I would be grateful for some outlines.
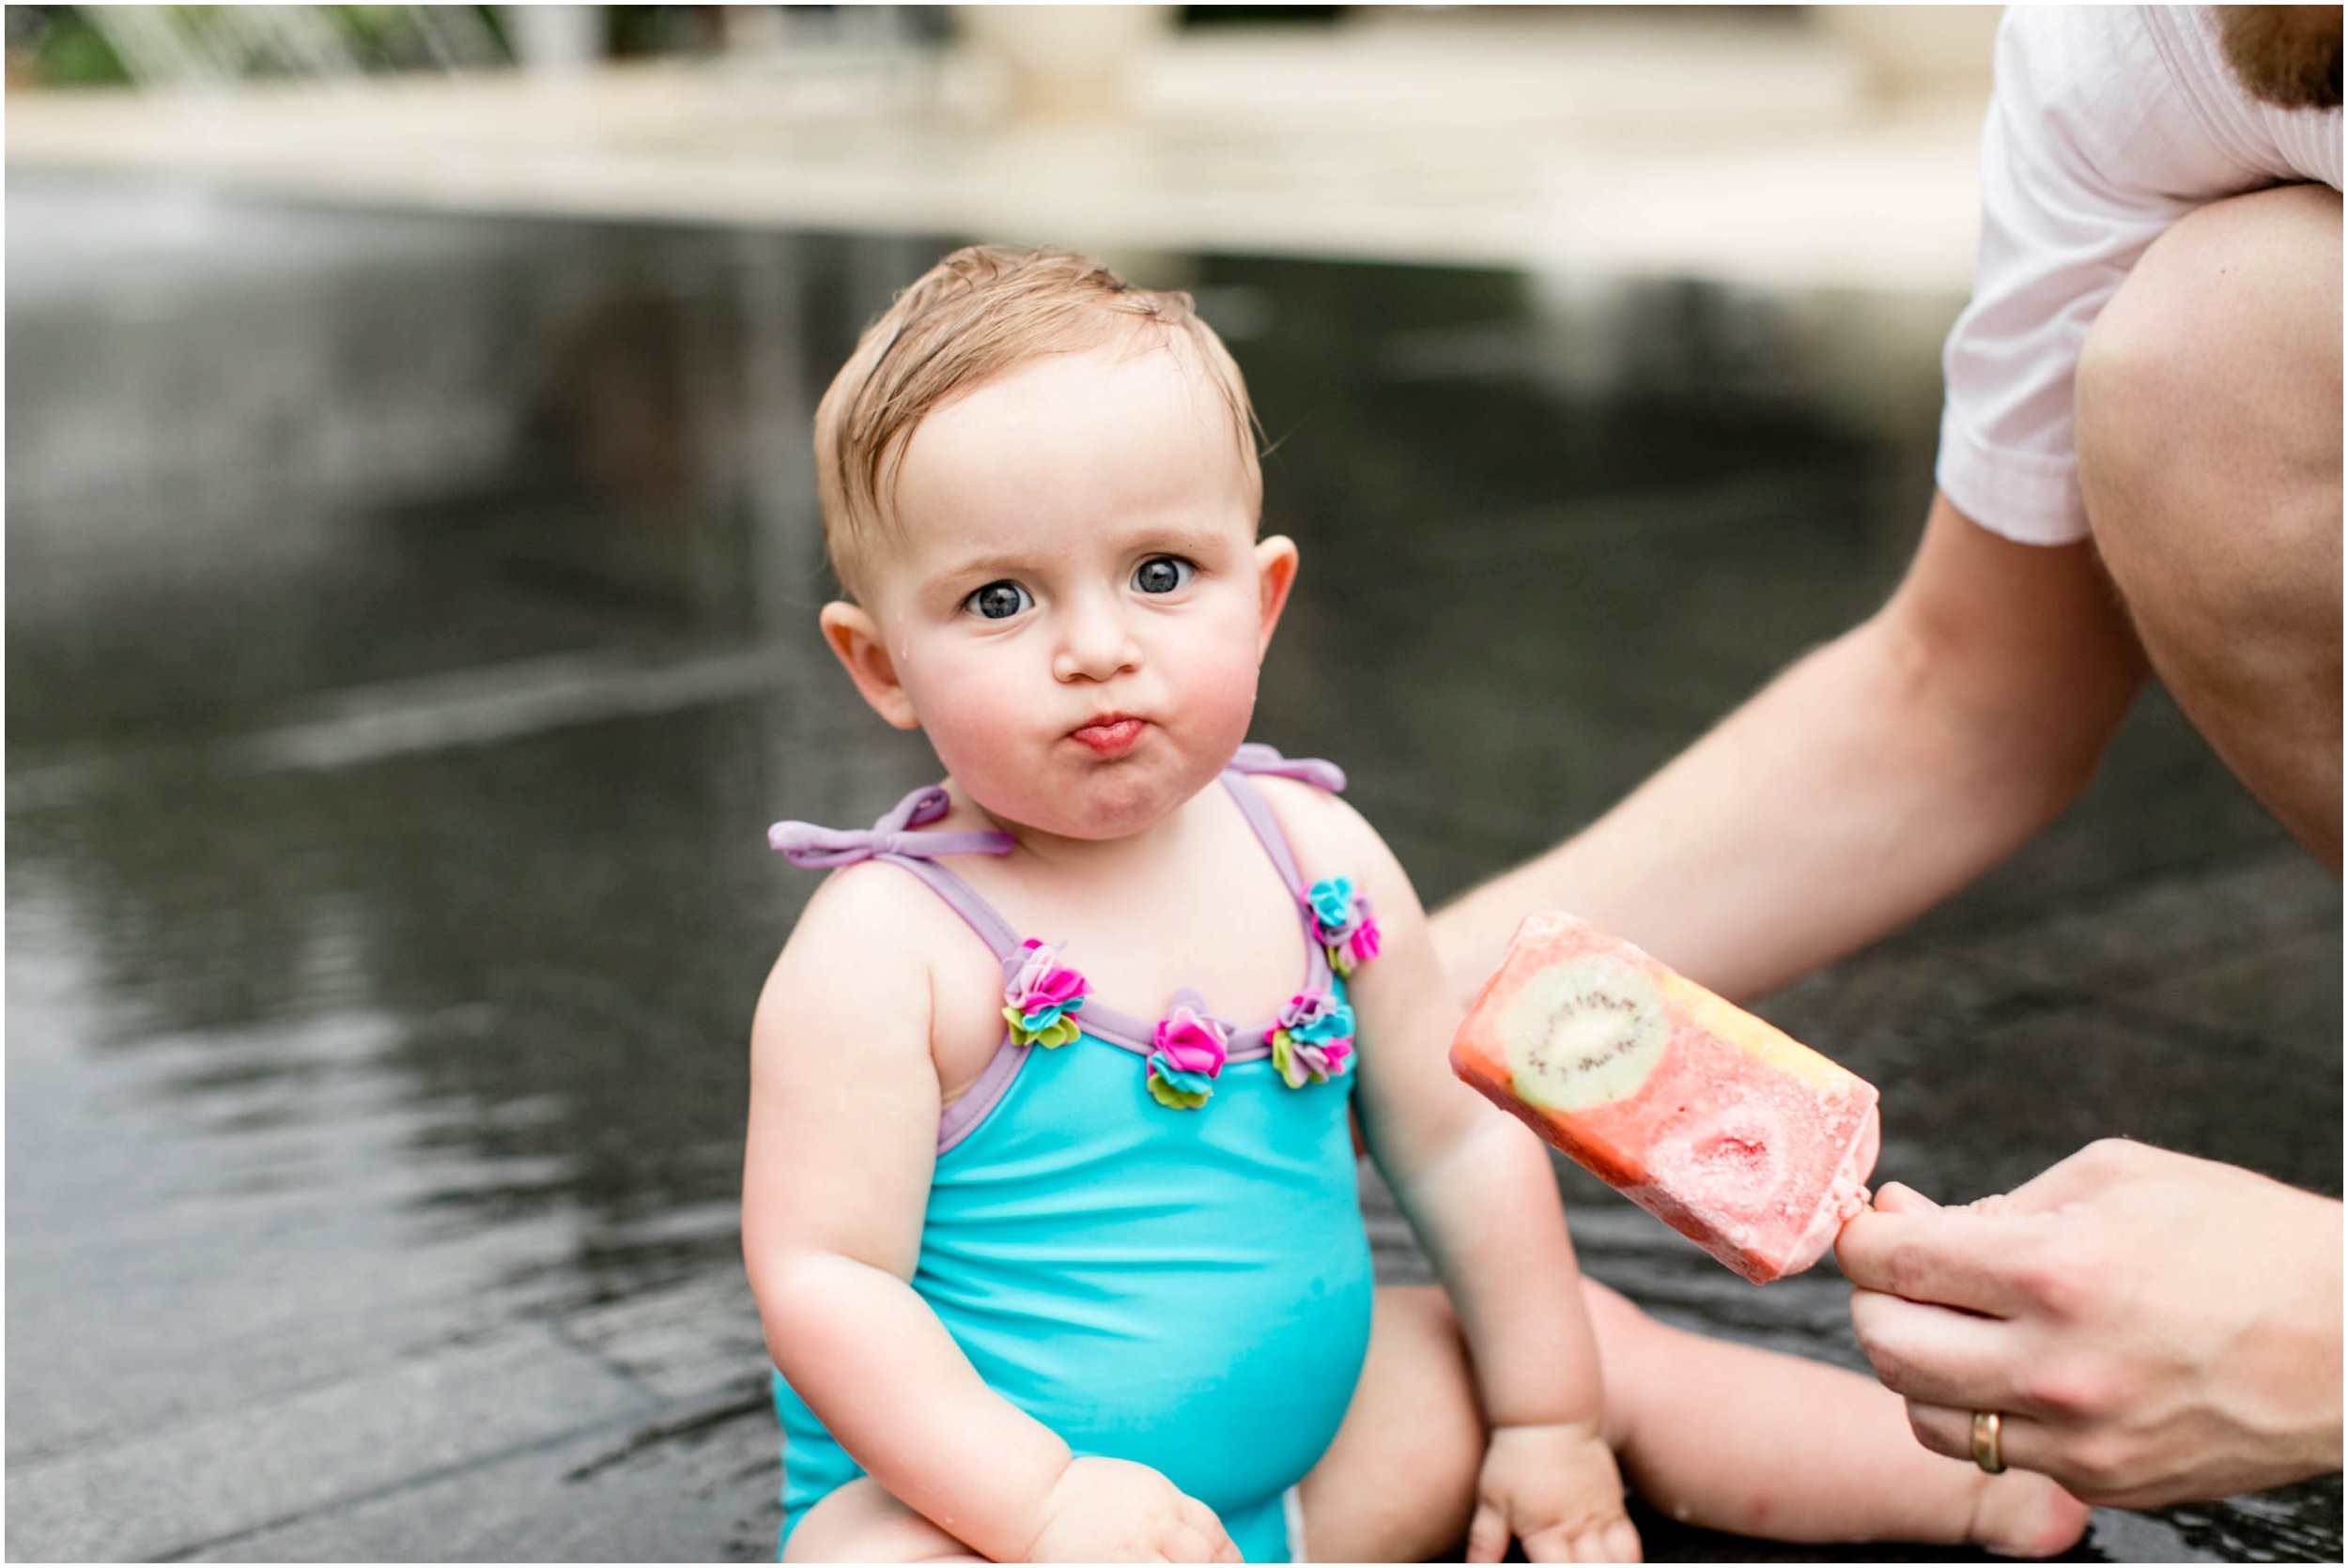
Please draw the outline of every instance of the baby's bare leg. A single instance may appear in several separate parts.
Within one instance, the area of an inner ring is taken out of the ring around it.
[[[2014,1471],[1993,1478],[1966,1464],[1934,1455],[1916,1443],[1899,1398],[1866,1377],[1844,1370],[1667,1328],[1607,1288],[1585,1281],[1584,1291],[1602,1358],[1611,1433],[1629,1483],[1656,1510],[1707,1528],[1796,1542],[1863,1541],[1977,1542],[2017,1555],[2048,1555],[2072,1544],[2085,1528],[2087,1509],[2043,1477]]]
[[[976,1562],[987,1560],[906,1506],[868,1475],[842,1487],[814,1505],[792,1534],[782,1559],[787,1562]]]
[[[1364,1370],[1336,1439],[1300,1488],[1308,1558],[1315,1561],[1422,1561],[1459,1558],[1465,1538],[1486,1435],[1473,1389],[1466,1350],[1447,1299],[1437,1286],[1388,1286],[1376,1292],[1370,1345]]]

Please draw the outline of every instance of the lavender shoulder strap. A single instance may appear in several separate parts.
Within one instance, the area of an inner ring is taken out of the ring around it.
[[[971,927],[1004,966],[1008,976],[1026,957],[1019,935],[994,907],[962,879],[935,861],[937,856],[963,853],[1008,854],[1016,842],[1007,831],[914,832],[947,815],[951,800],[943,787],[933,785],[911,792],[869,830],[835,830],[797,822],[778,822],[769,829],[768,845],[798,867],[833,869],[873,858],[900,867],[923,881]],[[1007,1035],[969,1089],[941,1115],[935,1150],[941,1155],[966,1137],[1009,1090],[1029,1051]]]
[[[1315,759],[1287,759],[1269,746],[1251,743],[1242,746],[1224,774],[1227,787],[1290,890],[1300,896],[1305,891],[1302,873],[1285,834],[1265,797],[1252,783],[1249,775],[1268,775],[1302,780],[1332,793],[1343,791],[1346,780],[1342,770],[1332,763]]]
[[[932,785],[912,792],[868,830],[840,830],[792,821],[778,822],[768,829],[768,846],[797,867],[833,869],[874,858],[901,867],[926,883],[970,925],[1000,961],[1008,961],[1020,946],[1020,938],[995,908],[950,870],[935,863],[936,857],[963,853],[1005,854],[1015,846],[1011,833],[999,831],[914,832],[946,816],[951,800],[943,786]]]
[[[1332,793],[1342,792],[1347,785],[1346,774],[1337,765],[1321,759],[1292,759],[1285,757],[1272,746],[1259,743],[1245,743],[1239,747],[1228,767],[1230,772],[1285,776],[1306,782]]]

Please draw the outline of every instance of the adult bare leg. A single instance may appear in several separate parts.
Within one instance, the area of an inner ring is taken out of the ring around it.
[[[1979,1541],[2017,1555],[2042,1555],[2067,1546],[2083,1529],[2086,1510],[2043,1478],[2016,1471],[1995,1478],[1927,1453],[1913,1440],[1901,1399],[1853,1373],[1665,1327],[1602,1284],[1582,1284],[1607,1378],[1606,1434],[1633,1486],[1656,1509],[1709,1528],[1796,1541]],[[1369,1359],[1336,1441],[1301,1487],[1308,1556],[1315,1560],[1410,1561],[1457,1558],[1464,1540],[1486,1436],[1461,1338],[1445,1298],[1434,1287],[1380,1289]]]
[[[2150,248],[2090,331],[2077,377],[2077,436],[2079,473],[2093,536],[2154,666],[2181,708],[2256,797],[2335,870],[2341,853],[2341,196],[2329,188],[2300,184],[2214,203],[2181,221]]]
[[[2067,1547],[2084,1530],[2087,1509],[2045,1478],[2015,1470],[1996,1477],[1924,1451],[1911,1436],[1903,1401],[1868,1378],[1831,1366],[1676,1330],[1657,1321],[1608,1288],[1584,1280],[1583,1290],[1606,1370],[1609,1426],[1625,1475],[1649,1505],[1678,1519],[1717,1530],[1795,1542],[1978,1542],[2011,1556],[2045,1556]]]

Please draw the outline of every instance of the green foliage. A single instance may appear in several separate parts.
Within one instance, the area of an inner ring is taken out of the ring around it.
[[[9,7],[9,46],[12,58],[18,54],[21,20],[35,81],[45,85],[121,85],[129,80],[128,73],[110,42],[81,13],[81,8],[63,6]]]
[[[445,69],[446,41],[437,44],[426,29],[470,32],[460,63],[481,64],[484,44],[496,61],[511,59],[511,45],[498,7],[445,8],[426,17],[425,7],[391,5],[337,5],[311,8],[339,34],[354,62],[368,72]],[[12,6],[7,8],[10,70],[23,70],[39,85],[123,85],[133,78],[89,6]],[[277,75],[290,68],[283,51],[236,26],[224,5],[184,5],[161,8],[162,19],[209,57],[248,76]],[[452,19],[461,10],[465,30],[451,29]]]

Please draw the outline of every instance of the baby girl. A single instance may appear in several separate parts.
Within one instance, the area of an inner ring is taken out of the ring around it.
[[[1514,1537],[1533,1561],[1633,1559],[1622,1477],[1661,1511],[1711,1527],[1795,1540],[1978,1541],[2011,1553],[2052,1553],[2078,1538],[2085,1510],[2040,1477],[1985,1474],[1918,1447],[1896,1397],[1856,1375],[1668,1330],[1578,1274],[1549,1163],[1537,1141],[1451,1077],[1444,1053],[1458,1019],[1409,880],[1378,836],[1338,798],[1339,771],[1245,744],[1260,665],[1299,569],[1293,543],[1257,536],[1261,484],[1248,397],[1235,363],[1182,295],[1140,291],[1079,257],[964,250],[943,259],[867,331],[819,407],[815,438],[827,543],[847,597],[822,609],[822,633],[867,703],[890,726],[922,730],[946,774],[863,832],[779,823],[770,841],[797,865],[837,869],[812,898],[765,986],[755,1020],[743,1231],[785,1437],[785,1557],[809,1560],[1417,1560],[1448,1554],[1496,1562]],[[1377,1287],[1357,1201],[1354,1125],[1441,1275],[1443,1289]]]

